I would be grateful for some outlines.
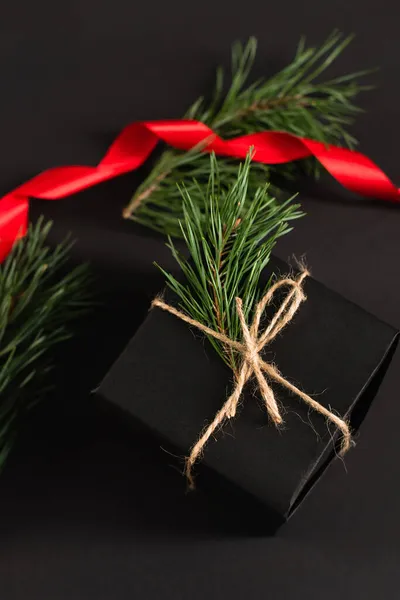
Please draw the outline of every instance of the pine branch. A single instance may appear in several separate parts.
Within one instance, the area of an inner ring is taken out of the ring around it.
[[[48,373],[51,367],[51,351],[55,345],[65,341],[71,334],[68,323],[86,310],[88,305],[86,286],[88,276],[87,267],[83,265],[64,274],[71,244],[67,239],[52,251],[46,244],[46,239],[52,223],[45,224],[41,218],[36,225],[30,227],[27,235],[16,244],[4,263],[0,267],[0,470],[3,465],[12,446],[18,421],[43,395],[46,390]]]
[[[168,287],[177,295],[180,309],[192,318],[227,335],[231,339],[240,341],[241,337],[241,328],[234,301],[236,295],[242,298],[245,317],[250,321],[256,304],[265,290],[258,289],[261,272],[267,264],[272,250],[278,238],[291,230],[289,222],[303,215],[291,199],[279,205],[268,193],[268,185],[258,188],[249,202],[250,154],[244,164],[239,166],[235,180],[227,190],[221,187],[221,176],[215,156],[211,154],[209,180],[206,189],[198,185],[198,191],[202,196],[203,215],[197,201],[193,199],[188,188],[184,186],[181,190],[184,219],[180,224],[181,233],[188,251],[188,258],[180,254],[170,237],[168,246],[181,269],[183,279],[179,280],[157,265],[165,276]],[[224,361],[236,372],[236,358],[232,350],[213,337],[209,337],[210,342]]]
[[[357,94],[369,87],[359,85],[358,81],[367,71],[349,74],[322,82],[318,79],[336,59],[351,41],[352,37],[345,38],[335,31],[319,48],[307,48],[304,39],[300,41],[294,60],[289,65],[269,79],[261,79],[249,85],[248,81],[256,55],[257,43],[255,38],[250,38],[246,45],[234,44],[232,50],[232,72],[229,89],[224,93],[224,73],[220,67],[217,71],[215,90],[209,106],[201,96],[187,111],[185,118],[198,120],[204,122],[225,139],[253,132],[268,130],[281,130],[328,143],[352,147],[358,142],[347,130],[360,110],[354,103]],[[130,203],[124,211],[124,216],[151,228],[174,237],[181,237],[178,221],[183,217],[181,196],[176,188],[176,182],[186,180],[192,198],[204,212],[200,195],[191,182],[195,178],[203,185],[209,177],[209,158],[197,150],[186,152],[168,149],[161,156],[148,176],[138,188]],[[251,195],[274,173],[287,177],[294,177],[301,170],[319,176],[319,165],[313,158],[273,167],[258,164],[253,166],[248,182]],[[234,160],[226,158],[219,161],[222,185],[228,190],[235,177],[236,168]]]

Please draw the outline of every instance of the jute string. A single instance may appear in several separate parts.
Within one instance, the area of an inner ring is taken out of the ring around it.
[[[190,488],[194,488],[193,466],[201,457],[209,439],[226,420],[235,417],[238,405],[245,385],[253,375],[256,379],[269,416],[277,426],[283,422],[270,381],[275,381],[303,400],[307,405],[333,423],[342,433],[340,455],[345,454],[351,445],[351,433],[347,422],[325,407],[284,378],[273,364],[264,361],[259,354],[290,322],[302,303],[306,298],[303,291],[303,281],[310,273],[306,270],[302,270],[297,278],[286,277],[279,280],[270,288],[256,306],[253,320],[250,326],[245,321],[242,298],[236,297],[236,308],[242,330],[242,342],[231,339],[223,333],[215,330],[193,319],[174,307],[166,303],[159,296],[153,300],[152,307],[157,307],[171,314],[208,335],[222,342],[227,349],[233,349],[242,357],[235,375],[235,386],[231,394],[217,413],[211,423],[207,426],[191,449],[190,454],[186,459],[184,472]],[[286,286],[289,291],[264,331],[259,333],[260,322],[265,309],[271,301],[276,291]]]

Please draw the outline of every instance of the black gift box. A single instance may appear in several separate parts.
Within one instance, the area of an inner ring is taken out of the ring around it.
[[[211,421],[232,389],[232,374],[201,333],[164,311],[154,308],[102,382],[98,394],[156,433],[164,448],[172,447],[174,454],[186,456],[206,424]],[[307,297],[292,321],[270,345],[262,357],[277,364],[284,377],[305,391],[331,410],[350,420],[353,432],[357,430],[375,395],[395,349],[398,333],[393,328],[310,277],[305,280],[304,289]],[[333,425],[307,407],[303,401],[280,386],[273,385],[284,415],[284,426],[278,429],[270,423],[254,383],[247,383],[239,412],[206,447],[202,464],[219,474],[231,490],[239,488],[267,508],[277,523],[287,520],[338,452],[340,438]],[[265,281],[273,273],[284,275],[290,268],[274,257],[263,274]],[[207,482],[207,468],[198,467],[197,486]]]

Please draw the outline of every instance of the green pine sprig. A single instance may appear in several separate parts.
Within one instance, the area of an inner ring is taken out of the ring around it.
[[[232,71],[229,86],[225,92],[225,75],[221,67],[217,70],[215,90],[211,100],[208,104],[202,96],[187,111],[185,118],[198,120],[204,122],[225,139],[240,135],[268,130],[281,130],[327,143],[352,147],[358,142],[347,130],[361,109],[355,104],[356,97],[361,90],[369,89],[369,86],[361,86],[358,80],[369,71],[362,71],[322,81],[321,77],[352,40],[352,36],[344,37],[335,31],[320,47],[307,47],[303,38],[299,44],[294,59],[289,65],[269,79],[262,78],[252,83],[248,83],[256,55],[257,43],[255,38],[250,38],[247,44],[235,43],[232,49]],[[203,210],[202,197],[192,182],[194,178],[203,185],[209,177],[209,160],[198,148],[188,152],[168,149],[163,153],[149,174],[138,188],[129,204],[124,211],[124,216],[160,232],[176,237],[182,236],[178,223],[183,217],[182,199],[176,183],[185,180],[193,201]],[[284,178],[293,177],[301,170],[319,176],[319,164],[313,158],[274,167],[258,164],[253,164],[248,184],[252,193],[269,178],[271,174],[277,173]],[[221,183],[226,189],[230,188],[236,177],[235,159],[224,158],[219,161]]]
[[[30,226],[26,236],[18,241],[0,268],[0,470],[4,464],[12,446],[18,421],[44,394],[48,387],[48,374],[52,366],[52,349],[71,336],[70,322],[88,309],[89,300],[87,290],[88,270],[86,264],[66,271],[71,242],[67,239],[54,249],[49,248],[46,240],[52,224],[39,219],[38,223]]]
[[[197,190],[202,196],[203,214],[196,197],[195,201],[186,185],[181,187],[183,218],[179,225],[189,256],[183,256],[170,238],[168,245],[182,272],[182,279],[175,277],[158,265],[165,277],[168,287],[175,293],[181,310],[187,315],[205,325],[227,335],[230,339],[241,341],[241,327],[235,304],[235,296],[243,299],[243,310],[246,320],[250,322],[257,303],[266,290],[259,290],[259,281],[261,273],[269,261],[271,252],[278,238],[292,230],[289,223],[303,215],[291,199],[279,204],[268,192],[268,183],[257,189],[253,196],[249,190],[250,170],[250,154],[245,163],[236,168],[235,182],[227,189],[221,185],[222,176],[215,156],[211,155],[209,168],[210,174],[208,184],[205,188],[198,184]],[[231,348],[227,348],[218,340],[209,336],[210,343],[232,370],[236,371],[237,358]]]

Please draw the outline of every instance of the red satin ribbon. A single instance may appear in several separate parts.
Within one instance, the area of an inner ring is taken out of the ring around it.
[[[400,202],[400,191],[379,168],[368,158],[360,153],[322,143],[283,132],[265,132],[246,135],[226,141],[217,136],[211,129],[201,122],[188,120],[163,120],[159,121],[137,122],[125,127],[112,144],[104,157],[96,167],[72,166],[53,168],[39,174],[15,189],[0,200],[0,261],[4,259],[17,239],[26,234],[28,219],[28,198],[32,197],[49,200],[57,200],[137,168],[143,164],[160,140],[175,148],[188,150],[202,143],[203,150],[209,152],[213,151],[218,155],[244,159],[251,145],[255,149],[254,160],[266,164],[280,164],[313,156],[324,166],[326,170],[346,188],[358,194],[395,202]]]

